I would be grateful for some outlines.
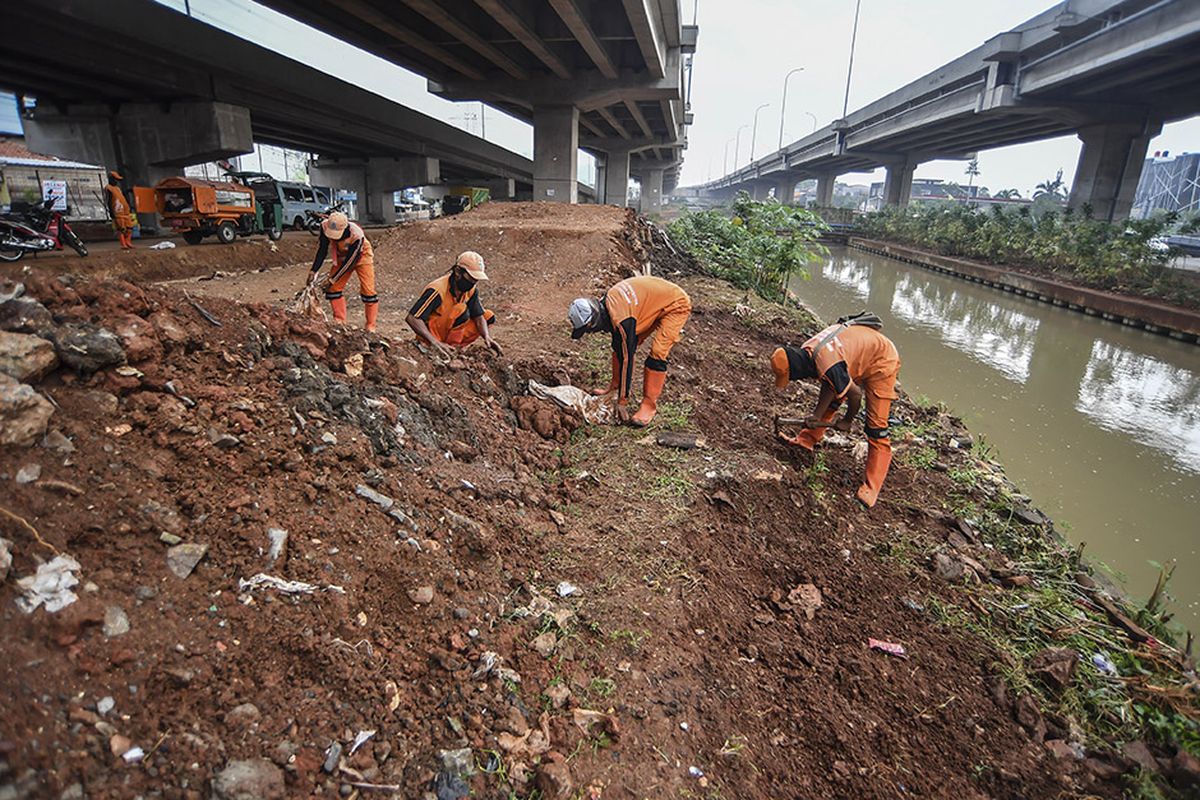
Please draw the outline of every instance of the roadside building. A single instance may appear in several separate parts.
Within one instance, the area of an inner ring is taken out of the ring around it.
[[[52,196],[64,198],[71,220],[100,221],[108,219],[104,199],[105,171],[103,166],[67,161],[29,151],[20,137],[0,135],[0,209],[8,210],[13,203],[34,203]]]
[[[1169,151],[1159,151],[1146,159],[1136,192],[1131,216],[1140,220],[1162,212],[1178,212],[1186,216],[1200,214],[1200,153],[1185,153],[1171,157]]]

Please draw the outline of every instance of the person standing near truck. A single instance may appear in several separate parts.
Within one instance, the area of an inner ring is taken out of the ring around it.
[[[317,252],[310,271],[309,284],[315,283],[320,269],[329,253],[331,242],[333,249],[333,264],[324,282],[325,297],[330,302],[335,322],[342,323],[347,322],[347,307],[343,292],[352,272],[358,279],[361,299],[364,305],[365,330],[375,332],[378,312],[378,297],[375,291],[375,278],[372,246],[361,227],[350,221],[344,212],[335,212],[322,222]]]
[[[113,170],[108,173],[108,183],[105,187],[107,209],[110,214],[122,250],[133,250],[132,233],[134,226],[133,210],[120,185],[123,178],[117,171]]]

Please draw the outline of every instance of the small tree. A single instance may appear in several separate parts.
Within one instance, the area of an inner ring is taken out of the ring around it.
[[[972,158],[969,162],[965,170],[965,173],[968,177],[967,197],[969,202],[972,194],[971,191],[975,177],[981,175],[977,158]]]

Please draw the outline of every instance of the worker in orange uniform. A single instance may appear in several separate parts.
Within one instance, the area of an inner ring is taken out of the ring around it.
[[[316,282],[319,271],[329,253],[331,242],[333,246],[333,263],[324,283],[325,297],[329,301],[336,322],[345,323],[347,319],[347,306],[343,293],[352,272],[357,276],[365,317],[365,330],[375,332],[378,313],[378,297],[375,291],[375,277],[372,246],[361,227],[350,221],[344,212],[333,212],[322,222],[318,248],[311,269],[309,280],[310,285]]]
[[[132,239],[132,233],[134,226],[133,210],[120,185],[124,177],[114,170],[109,172],[108,183],[105,187],[107,207],[112,219],[114,229],[117,233],[120,245],[122,250],[133,250]]]
[[[460,254],[448,272],[428,284],[407,315],[406,322],[418,336],[446,358],[451,358],[454,353],[451,348],[462,348],[481,338],[488,347],[499,355],[503,352],[491,335],[490,325],[497,321],[494,312],[483,308],[478,292],[477,283],[488,280],[482,256],[471,250]]]
[[[866,395],[866,422],[864,427],[868,444],[864,482],[857,491],[857,498],[869,508],[875,504],[889,468],[891,455],[888,421],[892,401],[898,397],[895,387],[901,363],[895,345],[879,331],[883,325],[874,314],[865,313],[842,318],[797,347],[786,345],[775,350],[770,359],[778,388],[784,388],[790,380],[814,378],[820,380],[820,392],[816,406],[805,427],[794,437],[782,437],[788,442],[812,451],[828,427],[849,431]],[[832,421],[843,399],[848,403],[845,413],[836,423]]]
[[[619,420],[642,428],[655,417],[659,397],[665,384],[669,352],[681,337],[683,328],[691,313],[691,300],[681,287],[658,277],[640,276],[623,280],[610,289],[603,299],[579,298],[573,301],[568,310],[568,319],[572,326],[572,339],[579,339],[586,333],[607,332],[612,336],[612,381],[607,389],[596,391],[597,396],[617,392],[616,414]],[[636,348],[651,333],[654,338],[644,369],[643,398],[639,408],[630,420],[628,405],[632,387],[633,366]]]

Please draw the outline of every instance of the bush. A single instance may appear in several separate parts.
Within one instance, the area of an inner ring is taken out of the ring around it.
[[[1010,211],[997,206],[987,212],[963,205],[928,205],[886,210],[864,216],[860,230],[866,236],[928,249],[943,255],[963,257],[999,264],[1027,267],[1067,275],[1080,282],[1105,289],[1161,297],[1186,305],[1200,305],[1200,290],[1174,276],[1168,266],[1171,255],[1150,248],[1149,240],[1166,234],[1178,221],[1177,215],[1167,214],[1150,220],[1136,220],[1115,224],[1092,219],[1089,214],[1070,211],[1034,215],[1027,206]]]
[[[750,289],[770,300],[782,301],[786,294],[786,286],[792,275],[806,274],[804,267],[828,253],[816,240],[828,228],[818,216],[807,210],[785,206],[775,201],[757,202],[741,191],[733,204],[733,217],[713,210],[688,213],[671,223],[669,232],[674,242],[692,253],[708,274],[724,279],[741,288]]]

